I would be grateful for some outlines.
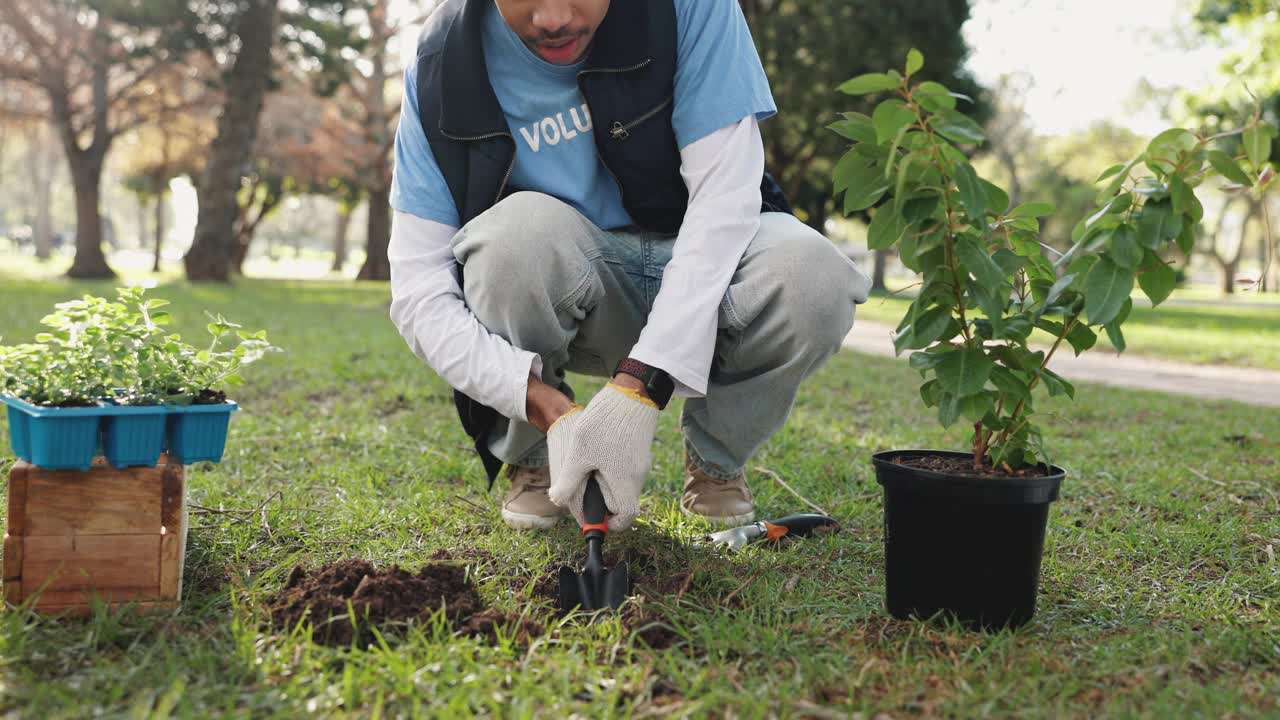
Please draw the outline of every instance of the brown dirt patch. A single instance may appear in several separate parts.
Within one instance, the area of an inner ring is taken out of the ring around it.
[[[485,638],[492,644],[498,644],[500,634],[509,638],[514,637],[516,644],[527,646],[533,640],[544,635],[546,631],[541,624],[527,617],[512,616],[495,609],[490,609],[472,616],[462,629],[463,633],[471,636]]]
[[[268,601],[272,625],[289,630],[305,617],[312,623],[312,637],[318,644],[347,645],[357,638],[362,646],[372,640],[371,626],[383,629],[411,621],[428,619],[443,607],[445,617],[459,629],[466,629],[468,621],[481,609],[480,601],[463,566],[439,563],[426,565],[415,574],[396,566],[380,570],[364,560],[346,560],[308,572],[297,566],[291,573],[285,587]],[[486,634],[478,628],[496,626],[495,622],[477,624],[477,634]],[[356,622],[351,621],[350,611],[354,611]]]

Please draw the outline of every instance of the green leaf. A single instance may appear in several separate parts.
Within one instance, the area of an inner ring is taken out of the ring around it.
[[[874,128],[869,117],[855,113],[846,113],[846,120],[841,120],[826,126],[831,130],[852,141],[860,143],[876,143],[876,138]],[[852,114],[855,118],[849,118]]]
[[[906,221],[914,223],[931,218],[939,206],[938,196],[930,194],[925,196],[912,198],[902,204],[901,215]]]
[[[955,169],[955,180],[960,194],[961,202],[972,220],[985,226],[986,196],[977,174],[969,163],[965,162],[958,165]]]
[[[1195,200],[1193,192],[1180,175],[1171,175],[1169,181],[1172,205],[1174,212],[1180,215],[1188,213],[1190,211],[1192,203]]]
[[[1123,171],[1127,167],[1123,164],[1116,164],[1103,171],[1095,181],[1095,184],[1099,183]]]
[[[900,240],[907,229],[907,225],[899,216],[892,206],[886,204],[875,211],[867,235],[868,248],[872,250],[882,250],[890,248]]]
[[[1103,203],[1113,198],[1127,180],[1130,172],[1135,165],[1140,161],[1141,155],[1128,162],[1115,174],[1111,182],[1097,197],[1097,203]]]
[[[896,182],[893,193],[894,199],[904,197],[906,183],[910,176],[911,165],[916,161],[918,154],[914,152],[909,153],[899,162]]]
[[[1117,317],[1105,326],[1109,339],[1115,349],[1119,352],[1123,352],[1126,348],[1126,343],[1123,334],[1121,330],[1121,326],[1128,317],[1132,309],[1132,300],[1127,300]]]
[[[1211,150],[1208,154],[1208,159],[1212,167],[1224,178],[1234,183],[1250,187],[1254,182],[1240,167],[1236,161],[1224,152],[1217,150]]]
[[[1109,324],[1104,328],[1112,345],[1117,352],[1124,352],[1127,346],[1124,336],[1120,327],[1114,324]]]
[[[977,422],[990,413],[994,408],[994,403],[991,395],[986,392],[980,392],[980,393],[966,397],[961,402],[960,410],[963,417],[974,422]]]
[[[873,113],[872,120],[879,144],[884,144],[893,140],[903,128],[909,126],[916,121],[916,116],[902,101],[895,99],[883,101],[878,105]]]
[[[999,248],[990,257],[1001,270],[1004,277],[1008,277],[1012,276],[1024,267],[1028,261],[1024,258],[1019,256],[1007,248]]]
[[[1013,209],[1008,215],[1008,217],[1015,218],[1037,218],[1051,215],[1055,209],[1051,203],[1039,202],[1034,202],[1025,204]]]
[[[1033,329],[1032,320],[1027,314],[1020,314],[1009,318],[1003,323],[1003,327],[998,336],[1003,339],[1012,339],[1021,341],[1025,341]]]
[[[841,165],[837,167],[836,183],[838,192],[841,185],[847,188],[845,197],[844,210],[846,215],[871,207],[888,191],[889,183],[876,166],[859,157],[856,161],[845,164],[842,159]]]
[[[909,76],[914,74],[924,67],[924,59],[923,55],[919,50],[912,48],[908,54],[906,66],[906,74]]]
[[[944,354],[938,353],[916,352],[909,357],[909,364],[912,369],[919,371],[923,371],[935,368],[944,358]]]
[[[939,422],[945,427],[951,426],[960,417],[960,398],[953,394],[943,392],[940,396],[938,405],[939,409]]]
[[[1185,255],[1189,256],[1193,253],[1196,236],[1196,225],[1189,223],[1184,226],[1177,239],[1177,244],[1180,249]]]
[[[1255,168],[1261,168],[1269,159],[1271,152],[1271,140],[1270,129],[1261,125],[1256,125],[1245,130],[1243,134],[1242,139],[1247,156]],[[1253,185],[1252,181],[1244,184]]]
[[[1109,257],[1103,256],[1091,268],[1085,281],[1086,311],[1091,325],[1104,325],[1117,316],[1124,303],[1128,299],[1134,284],[1133,272],[1120,267]]]
[[[941,390],[936,378],[923,384],[920,388],[920,394],[922,402],[928,407],[933,407],[937,405],[941,396]]]
[[[915,97],[918,102],[931,112],[936,113],[945,110],[955,110],[957,95],[950,92],[948,88],[936,82],[927,81],[920,84],[915,91]]]
[[[852,150],[845,153],[837,163],[833,173],[834,187],[836,194],[847,190],[859,166],[867,164],[867,160]]]
[[[1001,392],[1020,402],[1030,402],[1031,398],[1029,383],[1007,368],[997,365],[991,371],[990,379],[993,385]]]
[[[952,324],[951,307],[937,305],[916,315],[913,311],[912,323],[895,337],[895,349],[897,353],[910,349],[919,349],[927,347],[942,337]]]
[[[993,183],[979,177],[979,181],[982,186],[986,199],[986,207],[995,214],[1002,215],[1009,210],[1010,200],[1008,193],[1003,189]]]
[[[969,117],[955,110],[944,110],[936,113],[932,122],[934,129],[948,139],[958,143],[967,143],[980,144],[986,141],[985,134],[981,126]]]
[[[1138,276],[1138,282],[1141,288],[1151,301],[1154,306],[1158,305],[1168,298],[1176,286],[1177,282],[1176,272],[1173,268],[1163,262],[1159,262],[1159,258],[1152,256],[1155,261],[1159,263],[1156,267],[1147,270]]]
[[[1056,280],[1050,288],[1042,304],[1042,308],[1047,308],[1053,305],[1072,284],[1077,276],[1074,274],[1067,274]]]
[[[1142,246],[1155,251],[1159,251],[1165,242],[1175,239],[1182,230],[1182,217],[1173,213],[1171,205],[1168,201],[1159,201],[1149,200],[1143,206],[1141,215],[1138,221],[1138,241]]]
[[[1077,323],[1066,336],[1066,340],[1072,347],[1077,356],[1090,349],[1097,343],[1097,337],[1096,333],[1083,323]]]
[[[1143,248],[1139,246],[1136,232],[1132,226],[1125,224],[1116,228],[1112,233],[1110,239],[1110,257],[1120,267],[1130,270],[1136,269],[1143,258]]]
[[[965,348],[955,352],[947,353],[945,358],[936,368],[937,377],[944,391],[960,398],[980,392],[989,379],[994,363],[981,348]]]
[[[1192,133],[1182,128],[1174,128],[1162,132],[1150,141],[1146,151],[1146,165],[1157,173],[1168,174],[1173,171],[1179,154],[1194,148],[1197,141]]]
[[[1074,399],[1074,386],[1069,382],[1048,368],[1039,369],[1039,374],[1041,381],[1046,387],[1051,397],[1064,394]]]
[[[848,95],[857,96],[893,89],[899,87],[900,83],[889,75],[881,73],[871,73],[856,77],[840,85],[838,90]]]
[[[983,285],[994,288],[1005,285],[1005,274],[1001,267],[970,237],[960,237],[956,244],[957,254],[967,270]]]

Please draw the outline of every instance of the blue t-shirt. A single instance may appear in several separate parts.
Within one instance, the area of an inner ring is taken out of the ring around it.
[[[614,229],[632,224],[615,181],[596,153],[591,116],[575,79],[583,65],[559,66],[548,63],[528,49],[491,4],[486,13],[482,39],[489,77],[516,143],[516,160],[508,188],[550,194],[573,206],[601,229]],[[762,121],[776,112],[768,82],[737,0],[673,0],[677,15],[678,36],[673,125],[680,149],[752,114]],[[397,210],[454,227],[461,226],[459,214],[421,127],[417,93],[416,65],[410,64],[405,73],[405,92],[397,136],[391,206]]]

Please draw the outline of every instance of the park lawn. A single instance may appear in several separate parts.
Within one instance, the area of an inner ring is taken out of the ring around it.
[[[1275,295],[1244,294],[1235,302],[1206,300],[1202,293],[1188,292],[1183,300],[1180,291],[1167,303],[1153,309],[1146,299],[1135,297],[1135,306],[1123,329],[1127,343],[1127,353],[1198,364],[1229,365],[1280,370],[1280,303],[1274,301]],[[910,297],[875,295],[858,308],[859,318],[897,327],[911,303]],[[1099,351],[1111,353],[1111,347],[1104,333],[1099,333]],[[1037,330],[1035,340],[1048,346],[1053,338]]]
[[[630,559],[644,623],[561,624],[545,592],[556,566],[580,558],[581,539],[568,524],[544,535],[508,532],[456,421],[448,388],[411,355],[387,319],[388,290],[376,285],[244,282],[232,287],[161,286],[183,333],[197,332],[204,307],[269,333],[286,351],[251,369],[224,463],[192,468],[189,499],[194,504],[182,612],[142,619],[106,613],[79,622],[0,612],[0,712],[45,719],[88,715],[293,717],[305,712],[360,717],[484,714],[506,716],[822,716],[989,717],[1275,717],[1280,704],[1280,413],[1241,405],[1081,386],[1076,404],[1053,404],[1048,440],[1069,476],[1050,515],[1038,617],[1021,631],[979,635],[943,624],[897,622],[883,612],[881,503],[868,455],[883,448],[963,446],[962,430],[943,431],[917,404],[915,375],[900,362],[843,352],[804,387],[789,425],[755,460],[845,523],[837,535],[726,557],[689,542],[706,529],[677,511],[681,466],[676,411],[664,412],[641,524],[609,540],[610,553]],[[356,557],[413,567],[441,552],[468,564],[484,601],[512,615],[527,614],[549,629],[533,641],[455,637],[443,623],[412,627],[369,649],[329,648],[264,625],[264,602],[294,568]],[[8,279],[0,283],[0,332],[10,341],[28,338],[52,303],[86,291],[109,292],[110,285]],[[759,513],[767,517],[806,509],[765,472],[754,471]],[[10,463],[7,437],[0,430],[0,471]],[[599,384],[580,381],[584,397]]]

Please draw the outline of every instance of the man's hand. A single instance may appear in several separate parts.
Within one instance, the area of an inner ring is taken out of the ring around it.
[[[574,402],[556,388],[543,382],[536,377],[531,375],[528,382],[526,405],[526,415],[528,422],[545,435],[552,425],[561,417],[577,406]]]
[[[568,412],[554,423],[547,434],[551,468],[550,500],[571,512],[579,523],[583,523],[583,498],[588,478],[595,473],[610,516],[609,530],[620,530],[629,527],[639,513],[639,497],[652,462],[651,447],[654,438],[659,412],[657,406],[643,394],[612,382],[598,393],[584,410]]]

